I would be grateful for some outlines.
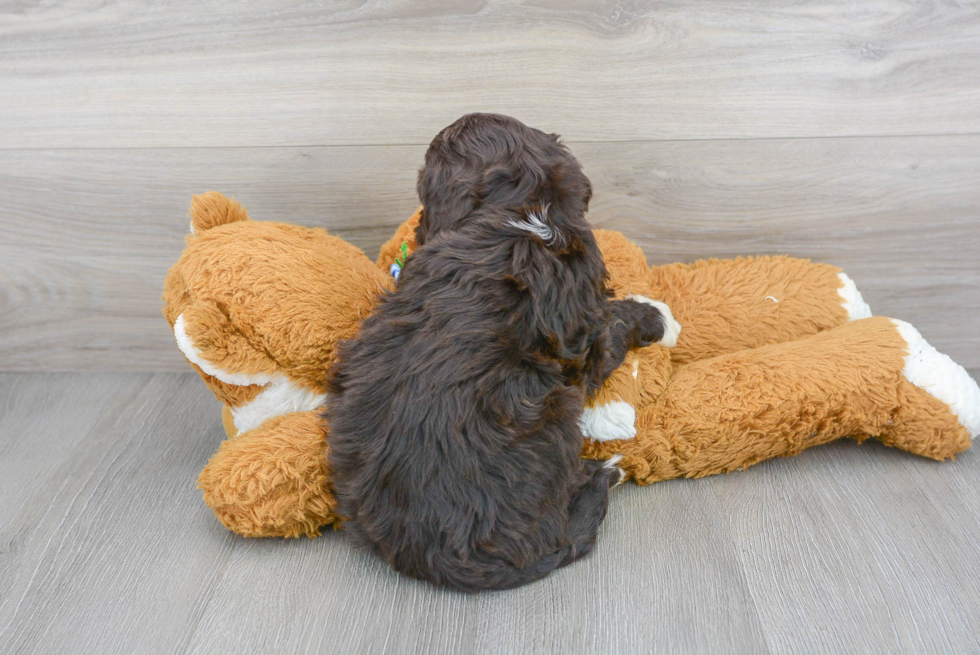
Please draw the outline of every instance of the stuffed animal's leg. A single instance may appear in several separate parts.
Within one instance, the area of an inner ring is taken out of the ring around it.
[[[980,437],[980,388],[964,369],[946,355],[939,352],[925,340],[913,326],[905,322],[893,320],[897,330],[906,344],[907,354],[904,360],[903,375],[898,388],[899,405],[889,422],[875,436],[887,445],[899,448],[915,454],[938,460],[949,458],[970,446],[970,440]]]
[[[583,453],[585,457],[606,458],[621,452],[620,466],[641,484],[679,477],[697,477],[744,468],[769,458],[796,454],[807,448],[845,437],[878,437],[886,444],[937,460],[951,457],[967,448],[980,431],[980,389],[962,368],[930,347],[910,325],[878,317],[861,320],[797,341],[738,352],[680,367],[658,399],[636,410],[637,435],[634,439],[589,443]]]
[[[302,535],[317,536],[321,526],[339,521],[333,511],[335,504],[330,488],[323,443],[323,431],[316,410],[282,415],[265,421],[262,425],[223,442],[199,476],[198,484],[204,493],[204,500],[228,529],[247,537],[279,536],[294,537]]]
[[[648,290],[638,292],[663,301],[669,305],[684,331],[672,353],[674,364],[684,364],[746,349],[792,341],[842,325],[850,320],[870,317],[871,313],[853,282],[838,268],[801,259],[775,256],[717,260],[704,260],[689,264],[673,264],[651,268]]]

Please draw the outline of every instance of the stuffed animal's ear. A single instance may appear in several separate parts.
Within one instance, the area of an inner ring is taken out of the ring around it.
[[[415,232],[422,214],[421,206],[412,216],[398,227],[392,237],[381,247],[377,261],[377,266],[386,274],[390,272],[391,266],[397,259],[401,261],[404,253],[410,254],[416,249]]]
[[[211,191],[203,194],[193,196],[189,212],[191,220],[191,233],[197,234],[217,226],[234,222],[249,220],[245,208],[235,200],[227,197],[220,193]]]
[[[270,383],[281,367],[268,354],[251,342],[238,328],[224,309],[214,302],[198,302],[184,309],[174,322],[174,333],[178,346],[187,359],[206,373],[225,383],[237,385],[264,385]]]

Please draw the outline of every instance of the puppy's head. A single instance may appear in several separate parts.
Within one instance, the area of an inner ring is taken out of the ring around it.
[[[502,209],[514,217],[509,223],[538,235],[551,245],[562,245],[589,229],[584,217],[592,193],[591,186],[579,163],[558,137],[527,126],[513,118],[497,114],[474,113],[466,115],[444,129],[434,139],[426,152],[424,165],[419,174],[417,189],[423,208],[415,239],[420,246],[441,231],[458,229],[475,211],[485,208]]]

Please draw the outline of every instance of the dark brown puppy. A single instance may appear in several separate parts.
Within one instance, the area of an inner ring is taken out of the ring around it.
[[[372,546],[400,572],[464,591],[511,588],[534,581],[590,552],[607,508],[608,489],[620,479],[617,467],[579,459],[583,438],[578,422],[586,399],[622,361],[628,348],[661,340],[672,322],[657,307],[634,301],[611,302],[605,285],[607,273],[585,215],[592,189],[579,164],[558,139],[505,116],[472,113],[446,128],[431,142],[417,188],[425,210],[416,234],[418,245],[400,275],[397,291],[382,299],[355,339],[345,344],[331,375],[325,416],[329,426],[329,463],[340,513],[349,519],[345,526],[357,542]]]

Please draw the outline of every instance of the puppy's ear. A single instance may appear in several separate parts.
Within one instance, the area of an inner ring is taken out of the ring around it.
[[[524,204],[517,210],[515,218],[508,221],[508,225],[540,240],[555,254],[564,254],[587,251],[592,241],[591,229],[585,217],[591,190],[586,187],[573,194],[565,193],[565,189],[551,187],[541,194],[543,200]]]
[[[424,166],[418,173],[417,192],[423,208],[421,217],[415,233],[416,244],[420,246],[442,229],[456,225],[479,205],[479,178],[473,170],[457,165],[436,164]]]
[[[585,217],[592,194],[591,184],[573,157],[558,143],[559,148],[545,166],[531,170],[513,181],[518,195],[529,199],[520,207],[521,219],[512,225],[537,236],[554,251],[560,253],[585,248],[580,239],[591,231]],[[520,188],[529,180],[533,181],[533,188]]]
[[[546,249],[535,243],[536,239],[520,239],[514,245],[507,277],[519,302],[517,331],[526,341],[525,348],[546,352],[563,361],[577,360],[586,356],[592,342],[597,338],[607,318],[605,285],[606,273],[597,247],[590,233],[579,237],[579,251],[557,255],[552,248]]]

